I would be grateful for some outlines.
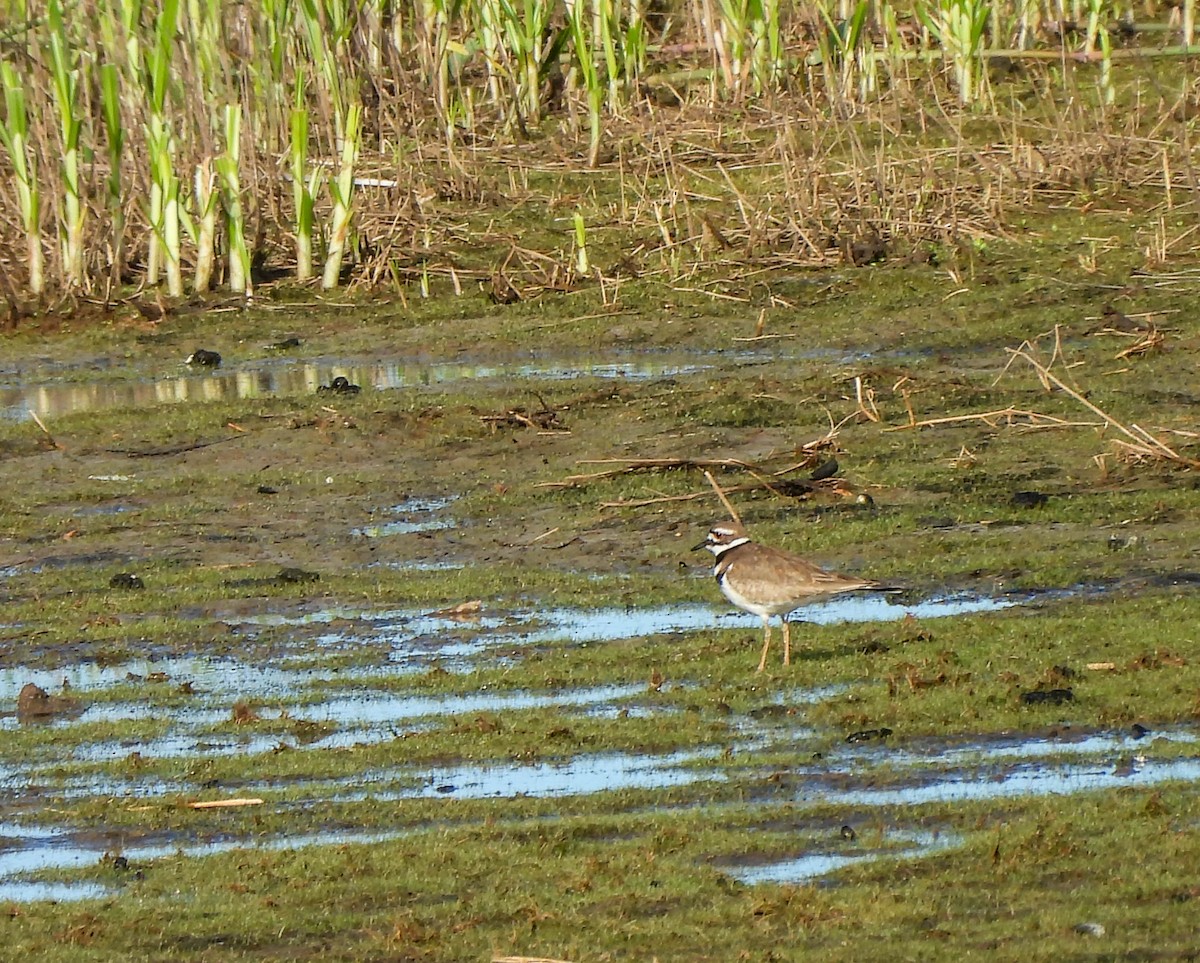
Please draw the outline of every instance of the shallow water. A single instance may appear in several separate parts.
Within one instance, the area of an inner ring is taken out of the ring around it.
[[[628,684],[546,692],[482,692],[453,696],[404,696],[380,690],[335,696],[325,701],[288,708],[288,716],[299,728],[310,723],[332,725],[329,734],[313,733],[311,738],[286,732],[227,732],[232,705],[167,708],[151,704],[120,702],[94,704],[77,717],[38,724],[64,728],[72,725],[125,720],[155,719],[168,721],[176,730],[158,738],[95,742],[63,748],[71,760],[101,762],[121,759],[136,751],[144,759],[186,756],[253,755],[283,747],[324,749],[381,742],[394,738],[401,731],[412,731],[421,720],[549,707],[572,708],[604,707],[615,714],[621,701],[646,690],[644,684]],[[263,709],[258,713],[265,719],[279,719],[279,710]],[[58,757],[52,746],[42,752],[46,761]],[[16,719],[4,720],[9,729],[18,724]]]
[[[564,640],[577,643],[634,638],[671,632],[746,627],[761,630],[761,619],[739,610],[707,604],[682,604],[669,606],[581,609],[562,608],[502,614],[483,611],[469,622],[472,627],[492,630],[498,642],[540,643]],[[905,618],[929,619],[998,611],[1022,604],[1022,598],[957,595],[930,599],[908,604],[896,604],[882,596],[844,596],[794,610],[792,621],[832,624],[842,622],[893,621]],[[436,634],[442,637],[465,624],[459,619],[407,610],[371,610],[336,607],[298,614],[267,613],[260,616],[229,617],[226,621],[248,625],[307,625],[357,620],[377,632],[390,631],[395,642]]]
[[[398,516],[388,520],[357,528],[351,530],[351,534],[360,537],[384,537],[392,535],[411,534],[427,531],[442,530],[452,528],[457,524],[454,519],[435,515],[454,501],[453,496],[439,498],[411,498],[385,509],[380,514]]]
[[[31,682],[53,694],[73,695],[86,703],[86,694],[123,684],[144,685],[149,699],[158,687],[191,683],[199,700],[228,705],[237,699],[296,699],[310,703],[313,687],[347,686],[409,675],[435,664],[449,671],[469,671],[475,657],[499,645],[541,645],[565,641],[582,644],[712,628],[760,628],[756,616],[706,605],[675,605],[650,608],[551,609],[534,612],[480,612],[469,620],[413,610],[332,608],[303,612],[226,615],[223,620],[236,626],[309,626],[346,622],[336,631],[303,642],[290,654],[272,663],[248,664],[234,658],[189,656],[137,659],[114,665],[75,663],[56,669],[25,669],[15,665],[0,669],[0,702],[14,702],[25,683]],[[1013,599],[968,596],[929,600],[912,605],[894,605],[881,598],[843,598],[798,610],[798,615],[811,622],[884,621],[906,617],[932,618],[1005,609],[1020,603]],[[388,647],[382,663],[332,670],[319,664],[323,652],[361,646],[368,641]],[[132,718],[131,710],[97,705],[90,707],[85,719]],[[11,719],[0,719],[0,729],[15,723]],[[304,714],[320,710],[305,704]]]
[[[961,845],[963,840],[954,834],[890,830],[885,833],[882,842],[901,842],[901,846],[894,848],[874,848],[864,851],[852,844],[846,847],[851,852],[809,852],[785,859],[724,867],[727,874],[746,884],[795,884],[808,882],[852,865],[889,859],[917,859],[943,852]]]
[[[930,803],[977,801],[1051,795],[1066,795],[1123,787],[1148,787],[1171,781],[1200,782],[1200,758],[1158,760],[1136,757],[1087,763],[1061,763],[1023,764],[989,770],[925,775],[920,781],[892,787],[877,786],[852,790],[802,790],[797,799],[820,798],[824,803],[861,807],[908,806]]]
[[[577,756],[559,761],[455,765],[418,771],[421,781],[418,786],[405,786],[339,794],[334,799],[343,802],[365,799],[394,800],[410,798],[433,798],[472,799],[528,797],[539,798],[581,795],[637,789],[665,788],[703,781],[725,781],[724,772],[689,767],[697,761],[716,758],[725,750],[715,748],[664,754],[606,753]]]
[[[1132,743],[1152,754],[1156,741],[1195,742],[1193,732],[1178,729],[1146,740],[1124,733],[1095,733],[1067,742],[1042,737],[994,745],[994,740],[892,754],[893,771],[863,772],[863,756],[852,748],[830,754],[824,762],[797,768],[798,786],[786,797],[790,805],[845,806],[847,820],[888,807],[1049,794],[1072,794],[1122,786],[1150,787],[1167,781],[1200,781],[1200,758],[1157,759],[1128,751]],[[762,746],[779,745],[779,736],[768,727],[755,734],[744,732],[735,745],[657,754],[610,752],[531,762],[498,762],[430,767],[415,766],[363,772],[348,789],[344,780],[314,780],[303,785],[312,800],[344,802],[422,798],[470,799],[543,798],[728,781]],[[122,851],[131,859],[148,860],[176,853],[202,855],[244,845],[245,841],[226,839],[186,847],[131,845],[112,835],[80,845],[68,830],[0,823],[0,885],[12,900],[85,898],[96,893],[88,888],[29,883],[19,876],[40,869],[84,866],[106,851]],[[804,882],[866,860],[923,858],[959,844],[955,836],[890,830],[884,841],[904,844],[865,851],[823,849],[767,863],[755,862],[728,871],[746,883]],[[123,780],[99,776],[79,779],[52,793],[52,798],[95,797],[153,799],[187,791],[179,785],[139,777]],[[309,837],[299,845],[353,841],[344,833]],[[989,766],[948,770],[947,766],[967,757],[994,761]],[[24,784],[12,771],[0,772],[0,783],[18,791]],[[266,794],[278,787],[268,781],[242,787],[241,792]],[[860,773],[870,784],[861,788],[845,788],[846,775]],[[778,805],[778,794],[755,803],[729,804],[770,809]],[[1088,760],[1054,758],[1063,752],[1101,756]]]
[[[111,895],[115,890],[95,881],[61,882],[23,879],[25,875],[55,869],[76,869],[96,865],[107,855],[123,855],[130,864],[130,871],[112,871],[114,879],[124,884],[130,882],[125,872],[136,871],[139,864],[170,857],[199,857],[235,850],[290,850],[322,845],[354,843],[368,844],[398,838],[402,833],[354,832],[342,831],[260,839],[229,838],[182,845],[179,841],[151,842],[131,833],[90,833],[52,832],[50,845],[35,845],[46,840],[47,832],[35,827],[30,835],[7,840],[9,848],[0,848],[0,900],[19,902],[38,900],[75,901]]]

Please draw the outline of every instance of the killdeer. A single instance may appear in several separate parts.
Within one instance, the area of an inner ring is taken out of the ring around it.
[[[864,590],[886,591],[890,588],[868,579],[861,579],[826,571],[799,556],[754,542],[740,523],[720,522],[711,529],[703,542],[695,546],[693,550],[708,549],[716,558],[714,574],[725,596],[736,606],[761,618],[764,626],[764,642],[758,672],[764,671],[771,638],[770,617],[781,616],[783,628],[784,665],[790,664],[790,636],[787,615],[801,604],[831,595]]]

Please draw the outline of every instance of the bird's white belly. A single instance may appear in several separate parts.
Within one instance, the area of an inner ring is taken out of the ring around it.
[[[796,607],[794,601],[790,600],[777,601],[773,602],[755,601],[738,592],[728,579],[720,581],[720,586],[724,594],[735,606],[759,616],[765,620],[774,615],[785,615]]]

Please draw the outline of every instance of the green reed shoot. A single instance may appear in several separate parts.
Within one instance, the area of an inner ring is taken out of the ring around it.
[[[762,37],[756,48],[756,56],[754,70],[756,86],[759,91],[778,87],[784,78],[785,68],[785,49],[781,29],[781,0],[761,0],[763,16],[762,25]]]
[[[14,67],[8,61],[0,61],[0,84],[3,88],[6,109],[3,123],[0,127],[0,140],[9,156],[13,170],[22,226],[26,238],[30,291],[36,295],[44,290],[44,261],[41,243],[40,222],[40,194],[37,178],[36,153],[29,151],[29,136],[28,117],[24,85]]]
[[[313,240],[315,197],[321,175],[319,167],[309,171],[307,158],[308,138],[308,111],[303,106],[303,84],[301,80],[297,85],[296,105],[291,112],[290,168],[294,206],[297,267],[296,278],[302,281],[313,277]]]
[[[553,4],[548,0],[519,0],[520,6],[515,5],[514,0],[499,0],[500,15],[508,52],[515,64],[515,101],[524,120],[531,124],[537,124],[542,116],[541,93],[542,83],[552,64],[556,61],[569,34],[569,30],[552,30]]]
[[[982,69],[981,55],[984,37],[992,11],[992,4],[987,0],[933,0],[933,2],[919,2],[915,9],[916,15],[938,41],[951,62],[960,104],[965,105],[975,104],[987,75]]]
[[[345,128],[348,105],[355,95],[353,75],[342,70],[339,60],[348,42],[352,23],[342,0],[298,0],[297,10],[308,52],[316,68],[316,74],[323,82],[318,92],[328,100],[333,116],[333,131],[340,131]]]
[[[228,249],[228,287],[232,291],[250,296],[252,292],[251,269],[251,256],[247,243],[240,180],[241,104],[224,106],[224,152],[215,160],[225,212],[226,234]]]
[[[574,215],[575,259],[576,272],[581,276],[585,276],[591,271],[587,249],[586,228],[582,212],[576,211]]]
[[[624,98],[622,83],[623,72],[619,57],[620,11],[618,0],[591,0],[593,27],[592,31],[593,47],[603,54],[608,91],[607,98],[610,110],[615,111],[619,110]]]
[[[865,28],[869,9],[869,0],[859,0],[843,20],[823,2],[819,4],[819,10],[827,29],[818,36],[819,57],[831,99],[852,103],[860,101],[874,89],[876,77],[874,51],[868,48]]]
[[[508,60],[507,52],[503,45],[503,26],[501,0],[473,0],[471,7],[471,16],[476,24],[479,46],[484,57],[487,71],[487,80],[486,84],[488,99],[492,104],[500,104],[502,97],[502,81],[505,75],[505,66]]]
[[[84,220],[87,207],[83,194],[80,165],[80,135],[82,124],[80,113],[78,56],[67,37],[60,0],[50,0],[47,6],[48,44],[49,64],[55,105],[58,113],[61,154],[60,165],[62,196],[59,212],[63,279],[68,286],[82,286],[84,282]]]
[[[627,91],[636,91],[646,70],[648,49],[647,28],[645,20],[645,0],[630,0],[627,22],[623,37],[624,77]]]
[[[450,110],[449,76],[450,24],[456,13],[458,4],[455,0],[423,0],[421,7],[422,12],[421,23],[423,34],[423,41],[421,45],[422,61],[427,78],[434,90],[436,105],[448,130],[452,127],[447,123]]]
[[[721,28],[718,34],[721,42],[718,51],[726,83],[734,99],[740,99],[746,91],[747,81],[752,79],[755,91],[761,91],[766,85],[765,66],[766,20],[763,0],[719,0],[718,7]]]
[[[100,106],[104,125],[109,167],[108,174],[105,180],[105,192],[107,204],[110,270],[110,276],[113,283],[119,283],[124,268],[125,228],[125,217],[122,186],[122,166],[125,134],[121,118],[120,81],[119,70],[115,64],[105,63],[99,67],[100,93]]]
[[[590,21],[586,13],[584,0],[567,0],[568,23],[572,38],[575,64],[584,89],[588,105],[589,123],[589,166],[597,167],[602,135],[601,113],[605,98],[605,90],[595,58]]]
[[[1112,54],[1110,33],[1104,19],[1109,13],[1108,0],[1088,0],[1088,13],[1087,48],[1089,52],[1094,48],[1094,44],[1098,41],[1101,53],[1099,86],[1102,101],[1107,107],[1115,103],[1115,89],[1112,76]]]
[[[333,204],[328,246],[321,287],[327,290],[334,288],[338,285],[352,219],[352,203],[354,188],[354,169],[360,147],[361,133],[361,105],[353,104],[347,109],[344,126],[340,132],[340,168],[336,176],[329,183]]]

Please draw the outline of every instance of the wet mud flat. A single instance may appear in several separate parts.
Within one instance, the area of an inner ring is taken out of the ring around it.
[[[1027,433],[982,420],[904,431],[903,397],[883,389],[907,376],[947,411],[994,409],[1003,348],[959,354],[742,349],[582,354],[574,360],[433,365],[333,358],[317,341],[314,361],[233,361],[221,374],[147,370],[100,385],[13,385],[13,409],[55,402],[45,431],[15,413],[3,423],[4,463],[14,494],[0,540],[0,697],[1,897],[42,940],[52,912],[70,914],[45,946],[145,948],[119,930],[150,907],[193,920],[177,925],[185,959],[230,948],[271,957],[253,936],[303,918],[313,900],[407,907],[387,918],[388,939],[360,958],[424,946],[430,959],[482,956],[497,946],[564,959],[597,957],[573,935],[585,917],[621,925],[767,929],[779,939],[844,942],[863,917],[880,933],[915,931],[900,902],[877,897],[903,889],[929,919],[973,890],[996,892],[1063,940],[1099,939],[1073,927],[1098,924],[1122,947],[1138,946],[1146,925],[1124,916],[1131,890],[1022,903],[1044,878],[1109,878],[1153,853],[1165,868],[1148,906],[1179,906],[1198,762],[1193,647],[1196,510],[1176,469],[1095,465],[1097,433]],[[757,536],[835,568],[901,584],[901,596],[823,602],[796,612],[794,663],[754,674],[762,623],[726,605],[693,545],[722,510],[688,459],[702,453]],[[803,448],[857,408],[854,377],[874,385],[886,422],[860,417],[811,453]],[[437,936],[478,917],[490,947]],[[804,465],[765,487],[740,465]],[[1012,391],[1022,409],[1048,405],[1035,379]],[[230,892],[251,899],[253,924],[218,907]],[[365,926],[366,912],[338,930],[342,956]],[[1027,944],[997,913],[989,939]],[[362,387],[354,395],[316,391],[339,376]]]

